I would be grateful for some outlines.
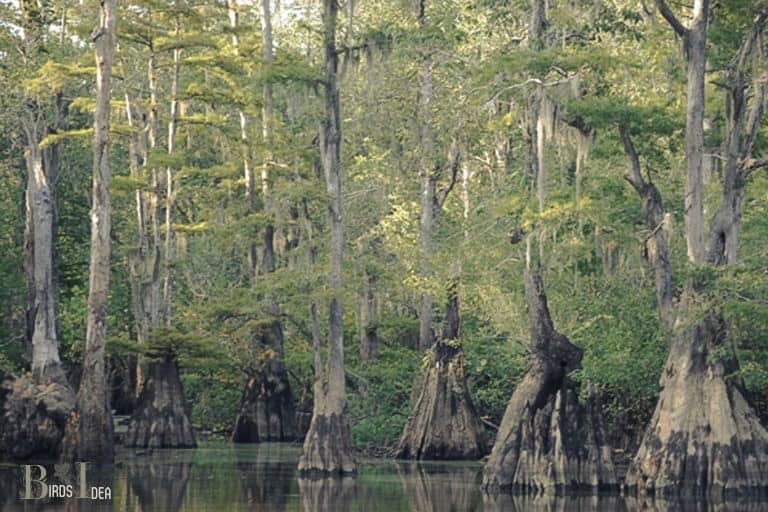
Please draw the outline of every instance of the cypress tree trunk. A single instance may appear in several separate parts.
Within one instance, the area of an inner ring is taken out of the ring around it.
[[[300,437],[298,430],[294,399],[288,381],[287,371],[283,362],[283,336],[281,323],[279,319],[279,309],[270,312],[273,319],[262,339],[261,345],[268,356],[259,365],[254,375],[250,377],[241,398],[240,408],[232,435],[232,441],[238,443],[248,443],[278,441],[293,441]]]
[[[345,411],[346,405],[343,335],[341,295],[344,234],[342,219],[341,174],[340,166],[341,120],[339,90],[337,84],[338,53],[336,47],[336,33],[338,5],[336,0],[323,0],[324,50],[324,64],[325,120],[321,123],[320,134],[321,157],[330,201],[329,212],[331,229],[330,282],[331,287],[329,343],[327,368],[323,371],[319,343],[319,331],[316,320],[316,309],[313,303],[313,327],[315,342],[315,378],[313,416],[305,441],[298,468],[301,475],[349,474],[357,471],[352,452],[350,431]]]
[[[450,289],[442,337],[430,350],[430,365],[424,378],[420,394],[413,411],[406,424],[395,451],[395,457],[409,459],[464,459],[469,460],[481,458],[488,451],[484,429],[475,408],[467,386],[463,350],[459,344],[460,332],[460,313],[457,283],[453,282]]]
[[[117,37],[116,30],[116,0],[105,0],[101,3],[100,24],[94,36],[97,77],[97,87],[94,132],[93,202],[91,212],[91,232],[90,275],[84,364],[82,377],[74,411],[70,414],[66,428],[62,458],[67,461],[109,462],[113,460],[113,430],[107,381],[105,346],[106,340],[107,304],[110,270],[110,233],[111,225],[109,147],[111,72]]]
[[[570,372],[580,367],[582,351],[554,329],[550,316],[540,274],[536,271],[527,270],[525,275],[526,291],[531,327],[531,353],[526,373],[508,403],[493,449],[484,469],[483,486],[490,490],[509,490],[522,493],[535,493],[544,491],[597,490],[617,486],[617,481],[610,450],[605,440],[599,403],[588,395],[585,406],[580,403],[575,383],[567,377]]]
[[[434,252],[434,235],[437,211],[435,207],[437,202],[436,183],[436,136],[431,120],[431,104],[434,94],[432,75],[432,60],[428,51],[423,49],[423,54],[420,58],[419,67],[418,104],[420,155],[421,159],[419,173],[421,186],[420,195],[420,219],[419,250],[421,261],[421,272],[423,277],[429,276],[432,271],[429,260]],[[427,292],[422,292],[419,313],[419,349],[423,351],[428,349],[435,343],[433,297]],[[420,29],[425,30],[427,22],[426,14],[427,0],[419,0],[417,4],[417,21]]]
[[[40,148],[40,139],[59,127],[63,109],[62,94],[55,96],[55,119],[52,127],[47,126],[37,101],[27,97],[25,113],[20,123],[26,138],[26,164],[24,267],[28,285],[27,322],[28,342],[31,349],[31,376],[25,376],[0,384],[0,450],[16,458],[28,457],[36,453],[58,456],[66,419],[74,404],[74,393],[67,380],[61,365],[56,320],[56,289],[53,253],[56,228],[55,197],[55,181],[58,164],[58,144],[54,144],[45,149]],[[33,12],[37,7],[22,2],[25,51],[31,56],[42,52],[42,20]]]
[[[26,241],[27,261],[26,268],[32,290],[31,309],[29,316],[32,346],[31,377],[22,377],[3,383],[0,389],[0,451],[17,458],[24,458],[37,453],[58,456],[65,429],[66,418],[74,406],[74,393],[64,374],[59,357],[59,347],[56,330],[54,272],[53,262],[54,200],[50,184],[50,170],[45,168],[43,154],[38,143],[38,123],[24,122],[27,139],[27,167],[26,214],[27,218]]]
[[[728,326],[721,312],[706,304],[706,288],[693,277],[686,284],[674,313],[667,359],[660,381],[661,391],[653,416],[637,453],[629,468],[626,483],[642,492],[672,495],[749,493],[768,488],[768,432],[761,424],[750,404],[738,373],[738,361],[728,338]],[[752,169],[748,164],[765,107],[766,85],[757,75],[751,79],[754,95],[751,109],[744,91],[753,59],[765,67],[762,51],[755,51],[768,20],[768,11],[763,10],[743,41],[727,72],[728,114],[722,201],[710,227],[708,248],[704,243],[703,192],[703,124],[707,21],[709,13],[707,0],[695,0],[692,25],[686,29],[662,1],[656,0],[661,13],[684,40],[688,69],[688,86],[686,136],[686,240],[691,264],[727,265],[735,263],[745,187]]]
[[[131,417],[125,439],[125,446],[133,447],[184,448],[196,446],[186,407],[175,353],[165,353],[159,361],[142,361],[140,365],[142,382],[139,388],[136,407]],[[165,233],[163,261],[160,265],[160,232],[155,230],[151,249],[141,246],[137,263],[141,265],[135,271],[134,301],[136,308],[142,315],[137,321],[140,343],[146,344],[153,329],[158,327],[162,318],[169,327],[172,321],[172,213],[175,197],[172,170],[169,166],[166,170]],[[181,50],[174,48],[171,90],[170,119],[168,129],[167,152],[172,155],[175,150],[176,132],[179,105],[178,96]],[[142,214],[138,213],[140,230],[139,238],[146,246],[148,237]],[[159,227],[160,209],[156,200],[151,214],[155,229]],[[150,83],[155,81],[154,60],[150,60]],[[175,38],[179,38],[180,30],[179,21],[176,20]],[[162,274],[162,315],[160,307],[160,280]],[[156,119],[150,119],[151,131],[156,130]],[[150,142],[150,147],[154,138],[153,132]],[[157,85],[151,83],[150,90]]]
[[[160,361],[147,361],[147,377],[139,398],[137,407],[131,417],[124,443],[126,447],[180,448],[194,448],[196,444],[191,424],[188,418],[177,362],[174,355],[164,355]]]
[[[284,362],[283,335],[280,305],[274,297],[267,295],[267,315],[272,319],[259,348],[268,355],[248,381],[242,395],[240,407],[232,436],[234,442],[292,441],[298,438],[295,406]],[[261,182],[265,213],[269,214],[269,175],[273,126],[273,104],[271,83],[265,83],[263,90],[262,131],[265,148],[264,163],[262,167]],[[261,0],[263,57],[266,63],[273,61],[273,47],[270,0]],[[275,229],[271,223],[265,227],[263,236],[262,273],[266,275],[274,273],[276,269],[276,259],[274,245]]]

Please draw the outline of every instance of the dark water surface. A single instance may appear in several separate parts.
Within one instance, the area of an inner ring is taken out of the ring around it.
[[[110,487],[111,500],[64,498],[21,500],[25,492],[23,467],[10,463],[0,463],[0,511],[58,511],[191,512],[264,511],[274,512],[323,511],[403,512],[407,511],[450,512],[523,512],[620,512],[637,510],[659,512],[747,512],[768,511],[768,502],[732,502],[718,503],[654,501],[616,496],[592,497],[564,497],[544,496],[529,498],[483,494],[479,487],[480,463],[407,463],[384,460],[361,460],[356,479],[300,480],[296,478],[296,464],[301,451],[299,446],[270,444],[250,445],[207,444],[196,450],[158,450],[150,455],[135,455],[133,451],[119,451],[114,467],[87,467],[87,487]],[[71,482],[75,496],[80,494],[79,481],[62,468],[46,463],[48,485],[61,482]],[[40,485],[31,486],[32,497],[40,496]],[[32,477],[39,476],[35,468]]]

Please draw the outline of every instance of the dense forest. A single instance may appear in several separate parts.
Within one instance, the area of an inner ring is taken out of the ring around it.
[[[194,448],[201,439],[226,438],[235,443],[304,442],[298,471],[307,476],[354,473],[360,455],[413,459],[484,460],[483,488],[519,491],[628,488],[653,492],[746,492],[768,488],[768,128],[768,3],[761,0],[316,0],[21,0],[0,2],[0,375],[0,452],[13,459],[46,456],[111,463],[118,443],[130,448]]]

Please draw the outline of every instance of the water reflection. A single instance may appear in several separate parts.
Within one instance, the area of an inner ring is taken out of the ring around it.
[[[305,512],[326,511],[349,512],[363,510],[355,504],[356,479],[348,477],[344,478],[300,479],[298,481],[302,504]]]
[[[478,466],[467,467],[462,465],[418,463],[397,463],[397,470],[402,483],[403,491],[408,498],[410,509],[415,511],[448,512],[472,512],[481,510],[482,499],[480,489]]]
[[[505,494],[483,494],[484,512],[636,512],[759,512],[767,510],[766,501],[744,500],[732,500],[724,502],[699,500],[667,500],[648,497],[620,496],[558,496],[554,495],[516,496]]]
[[[127,478],[131,492],[127,494],[125,501],[125,511],[130,510],[134,512],[152,512],[156,511],[179,512],[183,504],[190,475],[192,463],[187,461],[175,461],[171,463],[154,460],[144,461],[140,459],[135,459],[125,464]]]
[[[765,500],[751,499],[735,499],[726,501],[718,500],[664,500],[648,498],[631,497],[626,499],[627,503],[631,510],[636,510],[646,512],[762,512],[768,509],[768,504]]]
[[[256,512],[282,511],[286,509],[288,498],[291,494],[293,484],[295,480],[296,464],[292,457],[286,457],[277,445],[264,444],[257,447],[254,453],[235,450],[237,473],[239,477],[241,499],[249,504],[249,510]]]
[[[484,512],[491,512],[623,512],[637,509],[629,508],[624,498],[617,496],[560,496],[552,495],[518,496],[500,493],[483,494]]]
[[[634,497],[608,496],[539,496],[531,497],[481,493],[479,480],[482,466],[475,462],[397,462],[386,460],[360,460],[357,478],[311,480],[297,479],[296,468],[302,447],[282,444],[238,445],[220,443],[201,446],[199,450],[157,450],[152,454],[137,456],[132,451],[120,450],[113,470],[88,466],[88,486],[111,486],[112,501],[95,501],[74,499],[20,500],[23,489],[23,469],[16,463],[0,464],[0,512],[225,512],[358,512],[466,512],[749,512],[768,510],[768,501],[668,501]],[[45,464],[49,471],[49,483],[57,483],[52,461]],[[35,487],[35,496],[39,496],[39,488]]]

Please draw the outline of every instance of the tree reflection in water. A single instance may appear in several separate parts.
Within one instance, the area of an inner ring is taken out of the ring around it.
[[[125,469],[130,490],[130,494],[126,498],[126,509],[135,512],[152,512],[156,511],[173,512],[178,512],[183,504],[190,475],[192,463],[188,461],[173,461],[130,459],[125,462]]]
[[[344,512],[354,512],[361,510],[355,502],[356,488],[356,479],[348,476],[343,478],[329,478],[309,479],[299,478],[298,483],[302,502],[305,512],[325,511]]]
[[[736,500],[725,502],[718,502],[699,500],[669,500],[655,499],[648,497],[642,498],[630,496],[564,496],[550,495],[520,496],[501,493],[483,495],[484,512],[758,512],[766,510],[765,502],[742,500]]]
[[[478,468],[436,463],[407,463],[399,462],[396,467],[411,510],[422,512],[470,512],[482,510],[481,505],[482,498],[480,490],[479,473]]]
[[[240,501],[247,502],[249,511],[260,512],[284,511],[295,480],[296,468],[295,460],[286,458],[279,446],[267,444],[260,444],[255,449],[255,454],[251,452],[235,451],[237,462],[237,472],[239,476],[241,494]]]

